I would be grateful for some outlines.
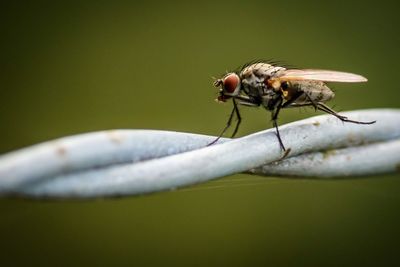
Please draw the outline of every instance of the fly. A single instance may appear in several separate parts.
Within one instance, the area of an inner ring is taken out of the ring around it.
[[[231,137],[235,137],[242,119],[239,110],[238,105],[257,107],[261,106],[271,112],[271,117],[281,149],[287,151],[280,136],[277,120],[281,109],[286,108],[310,106],[332,115],[344,122],[360,124],[372,124],[376,121],[365,122],[352,120],[339,114],[324,103],[334,98],[334,93],[326,84],[326,82],[345,82],[349,83],[362,82],[367,82],[366,78],[360,75],[344,72],[314,69],[290,69],[265,62],[260,61],[247,64],[238,71],[228,73],[214,82],[214,86],[220,88],[217,102],[225,102],[232,98],[233,107],[226,125],[217,139],[208,145],[214,144],[226,131],[231,125],[235,113],[237,117],[237,122]]]

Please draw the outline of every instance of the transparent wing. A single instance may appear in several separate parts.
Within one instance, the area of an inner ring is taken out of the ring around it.
[[[357,82],[366,82],[367,80],[366,78],[360,75],[355,74],[351,73],[327,70],[309,69],[290,69],[283,72],[277,79],[282,81],[299,80],[312,80],[330,82],[350,82],[348,83]]]

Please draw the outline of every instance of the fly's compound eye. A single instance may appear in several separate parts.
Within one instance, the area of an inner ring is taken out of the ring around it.
[[[223,87],[225,94],[233,96],[233,95],[237,95],[239,93],[240,85],[240,79],[236,73],[231,73],[224,77],[223,82]]]

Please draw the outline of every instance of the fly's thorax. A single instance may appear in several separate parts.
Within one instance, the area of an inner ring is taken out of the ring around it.
[[[296,91],[304,92],[305,94],[298,98],[295,102],[299,104],[302,104],[310,102],[309,99],[310,99],[314,102],[326,102],[330,100],[335,96],[333,92],[324,82],[318,81],[291,81],[289,84],[289,88]]]
[[[253,75],[260,77],[266,76],[270,77],[274,77],[279,76],[280,72],[281,72],[287,69],[278,66],[274,66],[270,64],[266,63],[256,63],[248,66],[242,69],[240,73],[240,77],[243,79],[249,78]]]
[[[266,108],[266,109],[271,111],[275,109],[280,101],[281,97],[282,97],[280,93],[279,93],[273,89],[266,89],[264,92],[264,94],[260,96],[261,101],[261,105]]]
[[[240,73],[240,77],[242,84],[244,92],[249,95],[254,96],[259,96],[265,94],[266,82],[272,77],[276,77],[280,75],[286,68],[274,66],[266,63],[255,63],[244,68]]]

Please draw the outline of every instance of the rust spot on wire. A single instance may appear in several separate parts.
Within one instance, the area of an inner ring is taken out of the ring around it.
[[[123,137],[116,131],[111,131],[107,132],[107,134],[108,137],[113,143],[120,144],[123,142]]]
[[[357,139],[357,137],[350,133],[350,134],[347,135],[347,140],[348,138],[349,143],[354,143],[352,144],[356,143]]]
[[[67,153],[67,149],[63,146],[59,145],[57,145],[55,150],[57,155],[61,157],[65,157]]]

